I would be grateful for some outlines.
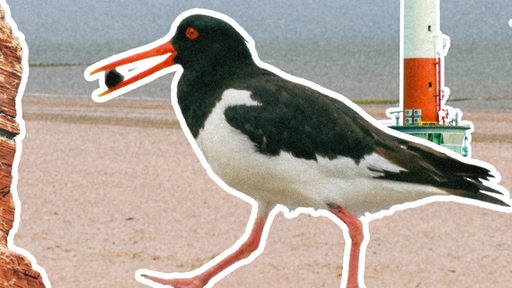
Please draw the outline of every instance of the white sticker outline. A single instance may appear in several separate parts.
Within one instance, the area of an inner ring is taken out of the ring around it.
[[[187,17],[196,14],[208,15],[225,21],[234,27],[246,40],[256,65],[272,72],[287,80],[307,86],[342,102],[357,112],[364,118],[387,133],[414,142],[419,143],[446,154],[462,162],[480,166],[489,170],[494,177],[489,181],[484,182],[488,186],[499,191],[505,195],[499,199],[511,204],[510,192],[499,184],[501,177],[495,167],[486,162],[466,157],[423,139],[404,134],[384,126],[377,120],[372,117],[360,107],[342,95],[308,80],[287,73],[261,60],[258,56],[253,38],[233,19],[222,13],[206,9],[194,8],[181,13],[173,22],[169,33],[155,42],[106,58],[88,67],[83,74],[88,81],[100,81],[100,87],[92,93],[92,100],[99,102],[104,102],[121,95],[168,73],[175,72],[171,86],[171,101],[173,107],[178,107],[177,96],[177,85],[183,72],[182,66],[174,65],[151,76],[138,83],[123,88],[106,97],[99,99],[98,94],[105,90],[103,80],[104,72],[91,75],[87,74],[95,69],[113,61],[132,55],[157,46],[164,41],[169,41],[175,33],[180,22]],[[186,137],[210,178],[226,192],[252,205],[252,211],[246,228],[241,238],[230,247],[213,259],[194,270],[187,272],[164,273],[142,268],[135,272],[135,277],[137,281],[152,287],[168,287],[146,279],[143,275],[148,275],[165,279],[180,277],[193,277],[213,266],[219,261],[236,250],[244,240],[248,238],[253,224],[256,219],[257,203],[254,199],[228,186],[214,172],[204,157],[186,124],[185,120],[179,109],[174,109],[178,120]],[[348,270],[349,257],[344,256],[350,254],[351,241],[347,226],[333,214],[326,210],[316,210],[312,208],[300,208],[290,211],[284,205],[277,205],[269,214],[261,240],[260,246],[248,257],[232,265],[212,278],[204,287],[212,287],[221,279],[240,267],[250,263],[263,252],[271,225],[277,213],[282,212],[286,218],[292,218],[302,214],[306,214],[316,217],[321,216],[329,218],[342,229],[346,245],[344,251],[341,287],[345,287],[348,280]],[[370,239],[370,234],[368,225],[371,221],[392,215],[396,212],[436,202],[455,202],[479,207],[505,213],[512,213],[512,209],[476,200],[450,195],[432,196],[415,201],[395,205],[386,210],[359,217],[363,225],[364,240],[361,246],[359,274],[358,276],[360,287],[364,287],[364,273],[366,249]],[[401,17],[403,17],[403,9],[401,9]]]

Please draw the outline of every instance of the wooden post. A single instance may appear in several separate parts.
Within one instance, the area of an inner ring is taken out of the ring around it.
[[[13,162],[16,149],[16,144],[14,137],[20,134],[20,128],[16,120],[16,98],[21,81],[23,69],[22,62],[22,49],[18,40],[13,34],[12,29],[6,21],[3,7],[0,6],[0,287],[45,287],[41,276],[39,272],[33,270],[32,264],[26,257],[15,252],[9,249],[8,244],[7,237],[13,226],[15,206],[14,205],[11,191]]]

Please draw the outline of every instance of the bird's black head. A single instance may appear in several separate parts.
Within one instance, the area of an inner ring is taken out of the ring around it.
[[[255,65],[247,40],[233,25],[219,18],[201,14],[190,14],[179,21],[171,39],[167,36],[151,44],[125,52],[118,57],[112,57],[99,62],[88,67],[85,73],[87,80],[103,79],[94,75],[104,71],[104,84],[107,90],[93,95],[94,100],[103,102],[99,97],[110,95],[102,99],[110,99],[148,82],[153,75],[163,74],[173,69],[165,69],[178,64],[182,66],[185,78],[206,81],[220,79],[229,75],[236,75],[244,69]],[[163,61],[145,70],[142,69],[145,59],[167,55]],[[132,73],[132,77],[125,77],[124,73]],[[141,62],[141,65],[133,64]]]
[[[175,35],[171,38],[171,43],[174,47],[176,51],[175,63],[181,64],[185,71],[189,69],[194,70],[198,70],[204,73],[210,73],[225,68],[253,63],[252,56],[247,45],[246,39],[232,26],[228,23],[220,19],[205,15],[193,15],[182,20],[178,26]]]

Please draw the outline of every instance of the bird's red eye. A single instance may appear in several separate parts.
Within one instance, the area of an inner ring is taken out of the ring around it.
[[[193,40],[199,37],[199,33],[196,29],[192,27],[188,27],[185,32],[186,37],[189,39]]]

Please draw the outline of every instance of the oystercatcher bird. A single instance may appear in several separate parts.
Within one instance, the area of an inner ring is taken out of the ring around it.
[[[95,101],[105,101],[171,71],[176,71],[172,84],[172,103],[185,133],[207,172],[219,185],[236,195],[246,195],[253,199],[254,210],[245,235],[238,244],[195,271],[189,273],[159,274],[144,270],[137,278],[175,287],[197,287],[210,286],[224,276],[260,253],[271,221],[276,212],[286,210],[327,216],[338,222],[344,230],[347,241],[342,286],[363,287],[364,239],[368,221],[399,210],[442,199],[448,199],[507,212],[510,204],[508,191],[498,185],[499,179],[493,167],[482,162],[466,159],[432,144],[404,135],[381,126],[360,108],[342,96],[303,79],[291,76],[263,62],[258,58],[253,40],[236,22],[224,15],[212,11],[195,9],[183,13],[174,23],[169,35],[154,43],[110,58],[93,65],[86,70],[85,75],[89,80],[100,79],[102,87],[93,93]],[[161,56],[163,61],[145,70],[148,65],[146,59]]]

